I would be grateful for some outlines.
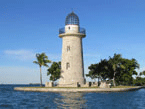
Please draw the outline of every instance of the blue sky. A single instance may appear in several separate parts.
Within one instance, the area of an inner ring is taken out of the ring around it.
[[[0,83],[5,83],[9,84],[14,83],[20,84],[35,83],[39,83],[39,67],[32,62],[35,60],[35,54],[44,52],[48,55],[49,59],[53,61],[57,61],[61,60],[61,55],[62,39],[58,37],[58,29],[65,26],[65,19],[68,14],[73,10],[79,17],[80,21],[80,26],[86,29],[86,38],[83,39],[84,62],[85,66],[85,73],[88,73],[88,66],[93,63],[96,63],[105,58],[108,59],[109,56],[113,56],[114,53],[118,53],[122,54],[122,57],[130,59],[135,58],[140,65],[139,71],[145,70],[145,10],[145,0],[42,0],[1,0],[0,3]],[[46,75],[46,68],[43,68],[43,83],[49,81]]]

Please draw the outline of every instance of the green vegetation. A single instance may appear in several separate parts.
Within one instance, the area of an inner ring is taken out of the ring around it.
[[[92,64],[87,68],[90,70],[88,75],[87,73],[86,76],[92,78],[90,79],[94,79],[98,78],[98,82],[99,84],[99,79],[104,80],[105,80],[110,77],[111,77],[110,73],[111,74],[108,69],[110,68],[110,66],[107,60],[105,58],[104,60],[100,60],[102,61],[96,64]]]
[[[116,86],[114,87],[114,86],[110,88],[135,88],[137,86]]]
[[[140,68],[139,67],[139,66],[138,62],[134,59],[130,59],[122,58],[121,54],[114,54],[114,56],[113,57],[109,57],[108,61],[107,59],[105,59],[100,61],[100,62],[96,64],[92,64],[87,68],[90,70],[88,74],[86,76],[90,77],[92,79],[98,78],[98,80],[100,79],[102,80],[113,81],[113,86],[120,85],[134,85],[134,80],[132,76],[135,75],[137,75],[136,69]],[[144,72],[141,73],[144,74]]]
[[[134,85],[139,86],[145,86],[145,78],[140,77],[136,77],[136,79],[134,79]]]
[[[49,61],[48,58],[45,53],[40,53],[42,54],[36,54],[37,61],[33,61],[33,63],[38,64],[40,68],[40,85],[42,88],[42,76],[41,67],[44,66],[48,67],[47,63],[51,63],[50,59]]]
[[[55,81],[60,78],[61,70],[61,62],[53,62],[51,66],[47,71],[48,71],[47,74],[47,75],[51,75],[50,78],[51,81]]]
[[[142,71],[142,73],[141,71],[139,75],[142,76],[140,75],[145,75],[145,71]]]
[[[140,74],[135,78],[137,79],[134,79],[133,83],[135,84],[133,85],[140,86],[145,86],[145,78],[142,77],[140,77],[144,75],[145,77],[145,71],[144,71],[140,72]]]
[[[111,67],[109,67],[111,68],[107,70],[111,71],[113,71],[109,73],[113,73],[113,85],[116,86],[115,80],[116,76],[116,75],[120,73],[123,68],[124,71],[125,67],[121,62],[122,62],[122,58],[120,54],[114,54],[113,58],[109,57],[109,61],[108,62]]]
[[[139,69],[139,65],[137,61],[134,59],[127,59],[122,57],[121,54],[114,54],[114,56],[109,58],[108,60],[106,59],[101,60],[99,63],[93,64],[92,64],[88,67],[89,71],[89,73],[85,75],[89,77],[92,79],[97,79],[98,77],[98,87],[99,85],[99,81],[102,80],[100,81],[104,80],[108,82],[106,83],[110,83],[113,84],[114,88],[126,87],[133,86],[141,86],[145,85],[145,78],[143,78],[143,74],[145,77],[145,71],[140,72],[139,76],[138,73],[137,74],[136,69]],[[51,81],[55,81],[59,79],[61,75],[61,62],[53,62],[50,68],[48,68],[47,73],[47,75],[50,75],[50,79]],[[45,53],[40,53],[42,54],[36,54],[37,61],[33,61],[33,63],[38,64],[40,68],[40,85],[42,88],[42,76],[41,67],[44,66],[48,67],[47,63],[51,63],[51,62],[48,58]],[[133,74],[135,76],[136,74],[136,79],[133,78]]]

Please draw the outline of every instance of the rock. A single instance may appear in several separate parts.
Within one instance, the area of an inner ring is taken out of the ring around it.
[[[82,84],[81,87],[90,87],[89,82],[86,82],[86,84]]]
[[[91,87],[97,87],[98,86],[98,82],[93,82],[91,85]]]
[[[53,87],[54,86],[53,82],[46,82],[45,85],[45,87]]]
[[[101,83],[99,87],[102,88],[110,88],[110,84],[107,84],[106,81],[101,81]]]

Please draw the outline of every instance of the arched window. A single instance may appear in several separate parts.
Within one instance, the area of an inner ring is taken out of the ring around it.
[[[67,52],[70,51],[70,46],[67,46]]]
[[[68,63],[66,63],[66,68],[67,70],[70,66],[70,64]]]

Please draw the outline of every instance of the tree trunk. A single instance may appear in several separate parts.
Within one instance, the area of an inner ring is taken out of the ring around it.
[[[42,87],[42,77],[41,66],[40,69],[40,87]]]
[[[113,85],[116,86],[115,80],[115,76],[116,72],[114,72],[113,81]]]
[[[99,82],[99,76],[98,79],[98,87],[100,85]]]

